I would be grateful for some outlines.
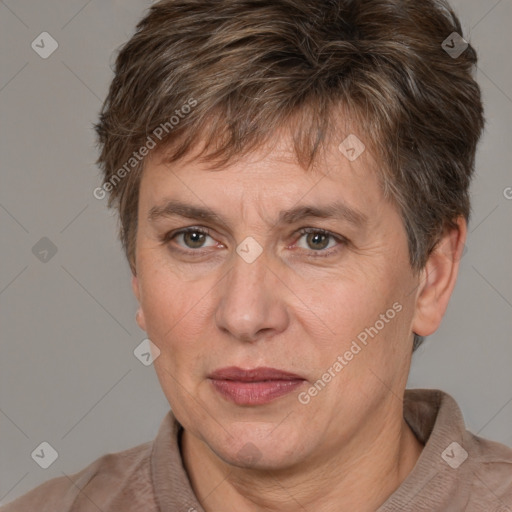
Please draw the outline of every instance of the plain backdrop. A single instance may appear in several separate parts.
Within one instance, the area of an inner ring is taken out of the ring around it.
[[[1,72],[0,76],[1,156],[0,216],[1,228],[0,320],[1,325],[0,380],[0,504],[8,502],[46,480],[80,470],[104,453],[120,451],[152,439],[169,407],[151,366],[144,366],[132,353],[145,337],[135,322],[136,303],[131,291],[129,270],[116,237],[116,217],[91,193],[100,183],[93,125],[112,76],[113,52],[129,38],[150,2],[141,0],[7,0],[0,2]],[[512,446],[512,283],[511,260],[512,181],[511,164],[512,85],[511,54],[512,0],[457,0],[452,2],[463,23],[465,35],[479,52],[477,78],[483,90],[487,122],[486,131],[478,151],[477,172],[472,189],[473,212],[469,236],[456,290],[441,328],[415,353],[408,387],[439,388],[453,395],[460,405],[470,431]],[[58,452],[58,459],[47,469],[42,469],[30,455],[45,441]],[[45,59],[39,55],[53,44],[59,47]],[[32,48],[44,36],[44,48]]]

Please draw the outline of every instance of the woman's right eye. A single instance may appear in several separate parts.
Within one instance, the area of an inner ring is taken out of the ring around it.
[[[171,241],[175,241],[180,249],[186,252],[199,252],[198,249],[215,246],[216,242],[209,245],[204,245],[205,241],[207,237],[211,238],[210,232],[206,229],[197,227],[190,227],[183,229],[167,233],[163,239],[164,243],[171,245]]]

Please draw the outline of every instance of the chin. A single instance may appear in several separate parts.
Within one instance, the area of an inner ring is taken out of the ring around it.
[[[281,430],[278,435],[276,425],[268,423],[268,428],[262,428],[261,424],[251,427],[246,424],[242,428],[230,429],[231,436],[227,435],[218,443],[214,442],[210,444],[206,438],[205,440],[216,455],[227,463],[242,468],[261,470],[272,470],[288,468],[300,462],[302,450],[304,446],[304,440],[300,440],[296,432]]]

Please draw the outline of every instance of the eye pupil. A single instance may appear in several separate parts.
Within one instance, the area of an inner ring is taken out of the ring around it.
[[[328,244],[325,244],[325,242],[328,238],[328,235],[326,235],[322,233],[311,233],[307,235],[308,243],[312,241],[313,241],[313,245],[317,243],[318,241],[322,242],[320,239],[323,237],[323,245],[320,246],[316,245],[316,249],[321,249],[325,248]]]
[[[188,246],[193,248],[197,248],[201,247],[204,240],[205,234],[197,231],[189,231],[191,232],[184,233],[184,238],[185,242]],[[188,244],[187,238],[191,238],[192,240],[192,245]]]

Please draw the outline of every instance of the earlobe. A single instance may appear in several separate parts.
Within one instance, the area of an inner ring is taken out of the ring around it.
[[[420,275],[415,307],[415,312],[412,324],[412,331],[421,336],[428,336],[434,333],[439,326],[447,308],[449,300],[453,291],[458,273],[460,259],[462,258],[467,234],[467,223],[462,217],[457,220],[457,227],[447,230],[431,253],[423,270]]]
[[[145,319],[143,311],[141,307],[139,307],[136,313],[136,321],[141,330],[145,331],[146,333],[146,330],[147,332]]]

